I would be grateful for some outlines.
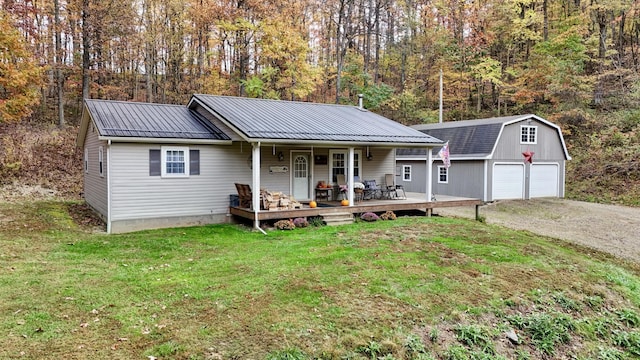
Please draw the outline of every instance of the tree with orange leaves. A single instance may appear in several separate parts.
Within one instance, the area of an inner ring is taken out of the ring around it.
[[[41,76],[41,70],[27,49],[19,33],[13,25],[12,20],[4,10],[0,10],[0,123],[5,122],[19,121],[28,116],[32,113],[32,108],[39,103],[39,85],[42,81]]]

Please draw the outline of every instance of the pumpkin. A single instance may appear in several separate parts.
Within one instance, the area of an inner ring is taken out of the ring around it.
[[[316,201],[310,201],[309,203],[309,207],[312,208],[316,208],[317,206],[317,205]]]
[[[344,199],[341,201],[341,205],[343,206],[347,206],[349,205],[349,201],[348,199]]]

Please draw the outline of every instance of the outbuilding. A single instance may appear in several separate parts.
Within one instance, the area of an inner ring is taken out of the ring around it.
[[[566,161],[571,159],[567,150],[560,127],[547,120],[533,114],[419,125],[412,127],[418,130],[448,143],[450,167],[446,166],[439,154],[440,147],[431,150],[434,157],[432,168],[433,193],[474,198],[479,198],[486,202],[504,199],[527,199],[543,197],[564,197],[565,185]],[[426,149],[397,149],[396,159],[397,171],[400,176],[398,181],[406,190],[414,192],[426,192],[423,179],[426,175]]]

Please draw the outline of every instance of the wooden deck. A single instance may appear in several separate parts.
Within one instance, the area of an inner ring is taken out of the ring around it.
[[[448,207],[476,206],[476,220],[478,217],[478,207],[484,203],[479,199],[456,197],[441,195],[436,195],[436,201],[426,202],[426,194],[416,193],[407,193],[407,199],[385,199],[365,200],[355,203],[354,206],[340,206],[339,201],[329,201],[319,202],[319,206],[315,208],[309,208],[307,204],[301,209],[268,211],[263,209],[257,214],[260,221],[305,217],[321,216],[325,214],[351,212],[349,213],[358,214],[366,212],[407,211],[413,210],[424,211],[427,215],[431,214],[432,209]],[[255,220],[255,213],[250,209],[238,207],[230,207],[230,214],[247,219]]]

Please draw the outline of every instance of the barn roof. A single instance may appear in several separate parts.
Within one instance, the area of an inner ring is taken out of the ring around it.
[[[408,127],[377,114],[354,106],[246,98],[197,94],[192,97],[190,104],[197,103],[213,114],[221,121],[233,129],[247,141],[259,141],[279,143],[299,142],[304,143],[350,143],[394,146],[439,145],[443,142],[432,136]]]
[[[504,126],[530,119],[534,119],[554,128],[558,131],[567,159],[570,159],[566,147],[562,138],[560,128],[556,125],[542,118],[532,114],[520,115],[471,120],[455,121],[442,123],[426,124],[413,126],[413,128],[427,134],[449,142],[449,151],[452,158],[468,159],[487,158],[491,156],[502,132]],[[411,149],[397,149],[397,158],[426,158],[426,149],[421,149],[413,148]],[[435,155],[440,149],[435,147],[431,152]]]

